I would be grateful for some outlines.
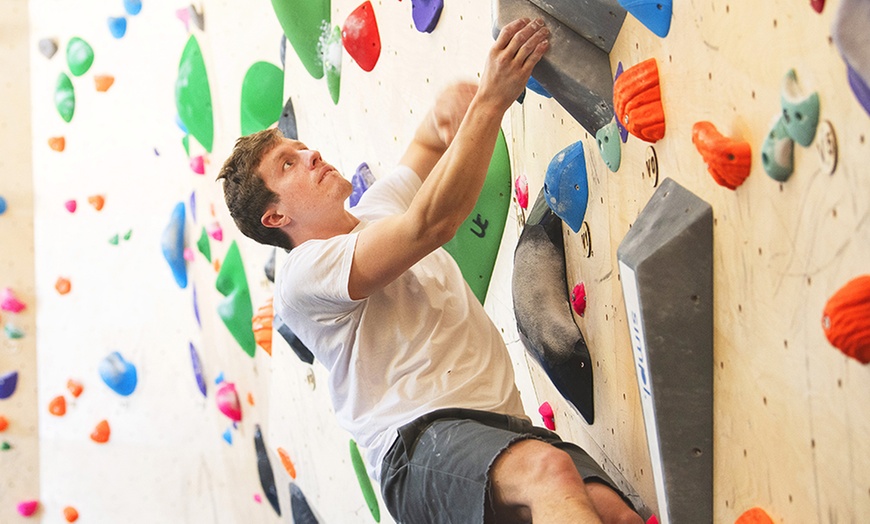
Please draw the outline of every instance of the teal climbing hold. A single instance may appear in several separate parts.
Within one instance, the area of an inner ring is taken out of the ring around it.
[[[261,61],[253,64],[246,73],[242,83],[241,96],[241,135],[246,136],[266,129],[277,121],[281,115],[283,103],[284,73],[280,68],[268,62]]]
[[[335,26],[325,39],[322,46],[323,52],[323,64],[329,92],[334,104],[338,104],[340,93],[340,85],[343,50],[341,38],[341,27]]]
[[[787,73],[783,81],[781,100],[785,128],[789,136],[800,145],[806,147],[810,145],[814,139],[819,120],[820,105],[818,93],[814,92],[808,95],[804,95],[799,86],[795,70],[791,69]]]
[[[70,122],[74,114],[75,106],[75,91],[69,76],[64,73],[60,73],[57,80],[54,96],[54,101],[56,109],[65,122]]]
[[[621,148],[620,131],[617,125],[617,121],[615,119],[596,132],[596,140],[603,160],[611,172],[617,172],[621,164]]]
[[[75,76],[81,76],[89,70],[94,60],[94,55],[92,47],[85,41],[78,37],[72,37],[68,43],[66,51],[67,61],[70,71]]]
[[[187,287],[187,278],[186,263],[183,256],[184,246],[185,207],[183,202],[179,202],[174,208],[168,225],[164,230],[161,240],[162,251],[169,265],[177,284],[181,288]]]
[[[200,47],[195,37],[191,35],[182,53],[175,88],[175,97],[178,114],[185,127],[189,132],[208,152],[212,152],[214,127],[211,97],[205,65]]]
[[[366,503],[375,521],[380,523],[380,511],[378,501],[376,497],[369,477],[366,470],[361,454],[355,441],[352,438],[349,442],[351,458],[356,475]]]
[[[330,26],[330,19],[331,4],[330,0],[272,0],[272,7],[285,34],[309,74],[317,79],[323,78],[324,70],[322,60],[322,51],[318,48],[323,34]]]
[[[254,356],[256,348],[256,343],[252,328],[253,310],[250,293],[240,252],[235,239],[227,251],[216,280],[216,289],[226,298],[217,306],[218,314],[235,339],[250,357]]]
[[[779,182],[786,182],[790,177],[794,168],[794,142],[787,132],[783,116],[779,116],[774,122],[763,143],[761,150],[762,164],[765,171],[771,178]]]
[[[588,187],[586,163],[582,140],[570,145],[555,155],[548,166],[543,189],[548,207],[571,228],[574,233],[578,232],[584,220],[588,199]]]
[[[672,0],[619,0],[619,4],[656,35],[663,38],[668,35],[671,23],[672,13]]]

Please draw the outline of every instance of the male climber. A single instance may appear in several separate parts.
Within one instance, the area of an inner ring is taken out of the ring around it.
[[[478,86],[459,82],[444,91],[420,126],[394,172],[378,180],[351,211],[344,206],[353,186],[316,152],[272,129],[239,139],[221,171],[227,205],[240,230],[256,241],[290,250],[285,264],[276,277],[275,307],[277,313],[329,371],[329,390],[338,420],[366,450],[370,476],[379,481],[386,506],[397,521],[407,524],[509,522],[559,523],[596,522],[642,522],[604,472],[583,450],[532,424],[523,411],[509,356],[502,337],[464,280],[457,265],[441,246],[452,238],[474,206],[483,185],[503,115],[522,92],[533,68],[549,48],[548,31],[541,20],[520,19],[505,26],[491,48]]]

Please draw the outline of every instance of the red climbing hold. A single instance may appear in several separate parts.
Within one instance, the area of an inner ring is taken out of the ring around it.
[[[811,6],[817,13],[821,13],[823,11],[825,4],[825,0],[811,0],[810,2]]]
[[[824,309],[822,321],[825,334],[830,343],[848,356],[854,358],[864,364],[870,363],[870,275],[864,275],[853,279],[835,293],[828,301]]]
[[[587,302],[587,297],[584,283],[580,282],[573,288],[571,296],[571,302],[573,310],[578,316],[583,317],[585,313]]]
[[[371,71],[377,63],[381,49],[381,45],[378,28],[373,8],[370,1],[366,1],[349,14],[343,26],[341,33],[343,46],[348,53],[364,71]]]
[[[740,142],[724,136],[709,122],[703,121],[697,123],[693,126],[692,141],[704,160],[711,175],[718,184],[733,190],[742,184],[749,175],[751,166],[751,147],[748,142]]]

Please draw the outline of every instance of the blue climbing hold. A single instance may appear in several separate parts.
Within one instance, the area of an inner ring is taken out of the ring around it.
[[[183,202],[179,202],[175,207],[170,218],[170,222],[164,230],[161,241],[163,253],[171,269],[176,282],[180,288],[186,288],[187,284],[187,278],[186,263],[183,256],[184,244],[185,206]]]
[[[619,4],[656,35],[663,38],[668,35],[671,23],[672,13],[672,0],[619,0]]]
[[[12,371],[0,376],[0,399],[5,399],[10,397],[15,392],[17,385],[18,375],[18,371]]]
[[[547,204],[554,213],[560,218],[577,234],[584,220],[588,199],[588,187],[586,161],[582,141],[578,141],[559,152],[551,161],[547,169],[543,188]]]
[[[223,434],[222,436],[225,441],[229,444],[232,444],[232,435],[231,431],[228,427]]]
[[[102,360],[99,365],[98,369],[101,379],[114,391],[123,396],[128,396],[135,390],[137,383],[137,372],[135,366],[131,363],[125,360],[119,352],[115,351]]]
[[[124,0],[124,7],[127,13],[131,15],[138,15],[142,8],[142,4],[141,0]]]
[[[109,29],[111,33],[114,38],[119,39],[125,35],[127,27],[127,22],[125,17],[108,17],[108,23]]]
[[[552,96],[534,77],[530,77],[527,82],[526,87],[530,90],[538,94],[547,98],[552,98]]]
[[[0,215],[4,214],[6,211],[8,207],[6,199],[4,197],[0,196]]]

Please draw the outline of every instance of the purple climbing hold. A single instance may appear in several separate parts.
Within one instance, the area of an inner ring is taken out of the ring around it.
[[[197,385],[200,391],[204,397],[207,396],[206,385],[203,373],[202,364],[200,358],[196,349],[192,342],[189,342],[189,346],[193,369]]]
[[[362,162],[358,167],[352,178],[352,193],[349,198],[349,206],[352,207],[356,206],[365,191],[375,182],[375,178],[366,162]]]
[[[443,0],[412,0],[412,16],[416,29],[421,32],[430,33],[435,29],[441,14],[443,7]]]
[[[195,317],[198,325],[201,330],[202,328],[202,324],[198,306],[197,294],[195,285],[192,290],[193,300],[193,308]]]
[[[615,119],[619,132],[620,138],[622,143],[626,143],[628,138],[628,131],[626,127],[621,123],[618,117]],[[621,61],[617,64],[617,69],[615,74],[614,81],[619,78],[624,71],[623,65]],[[615,110],[614,113],[615,116]]]
[[[850,66],[848,66],[848,82],[855,96],[860,104],[870,116],[870,87],[855,70]]]
[[[15,391],[17,385],[18,375],[18,371],[12,371],[0,376],[0,399],[5,399],[10,397]]]

